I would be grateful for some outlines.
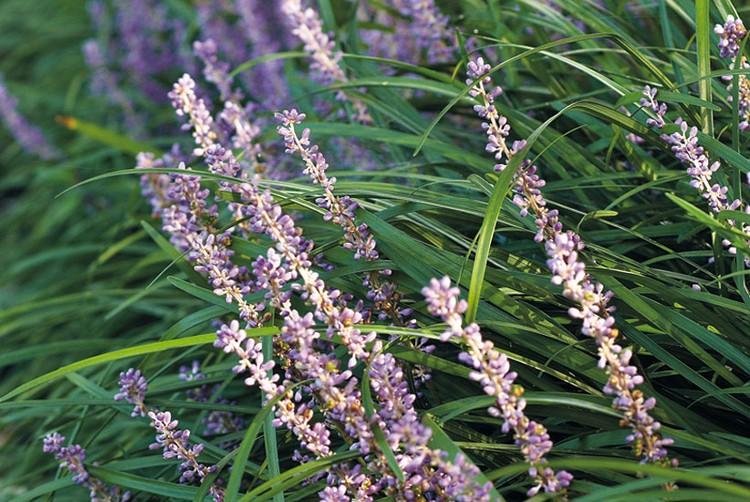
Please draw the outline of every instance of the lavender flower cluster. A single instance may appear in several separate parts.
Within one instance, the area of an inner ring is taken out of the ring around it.
[[[379,257],[375,241],[366,223],[357,224],[355,220],[358,203],[347,196],[340,197],[334,193],[336,178],[329,178],[326,173],[328,163],[320,151],[318,145],[311,145],[309,129],[305,128],[299,136],[295,127],[301,125],[306,116],[293,109],[276,114],[277,120],[282,124],[276,129],[283,138],[287,153],[298,154],[302,159],[305,165],[303,172],[309,176],[314,184],[318,184],[324,189],[324,196],[316,200],[317,205],[325,210],[324,219],[341,227],[344,234],[344,249],[354,250],[354,259],[375,262]],[[391,319],[402,324],[411,324],[406,319],[411,313],[411,309],[400,307],[398,294],[394,283],[381,279],[391,275],[391,271],[387,269],[374,273],[368,274],[364,284],[368,289],[367,298],[374,303],[378,318],[382,320]]]
[[[317,272],[313,271],[310,256],[313,244],[273,200],[269,192],[260,189],[258,176],[252,176],[234,189],[240,198],[238,210],[251,232],[268,235],[276,244],[252,264],[253,279],[232,262],[227,233],[218,234],[211,222],[218,213],[207,205],[208,194],[195,176],[173,175],[168,182],[166,200],[157,198],[165,228],[201,273],[208,275],[217,293],[238,304],[242,318],[251,328],[266,321],[260,314],[264,306],[242,304],[248,291],[266,291],[266,297],[282,318],[281,335],[274,342],[277,357],[285,370],[283,382],[273,371],[277,362],[263,358],[261,347],[236,320],[221,326],[217,333],[216,347],[239,358],[233,371],[246,375],[246,385],[258,385],[268,400],[280,396],[274,424],[291,430],[308,453],[299,452],[294,456],[301,461],[330,455],[332,430],[325,423],[337,424],[352,447],[366,454],[368,471],[377,477],[355,485],[340,480],[360,479],[363,475],[356,466],[336,465],[328,475],[338,483],[322,493],[322,497],[349,494],[359,500],[371,500],[376,493],[411,493],[415,491],[440,497],[444,493],[457,500],[486,500],[489,487],[474,484],[471,464],[461,458],[449,463],[443,453],[426,447],[431,433],[418,421],[403,373],[392,356],[382,354],[382,346],[373,333],[365,334],[356,327],[363,322],[360,302],[356,308],[347,307],[348,295],[328,288]],[[350,369],[342,370],[329,345],[313,327],[316,319],[326,325],[329,341],[335,334],[349,353],[349,368],[360,362],[370,363],[372,383],[380,409],[377,419],[408,478],[405,483],[399,483],[376,443],[362,401],[357,379]],[[309,133],[303,133],[304,141],[290,129],[302,119],[295,111],[281,114],[288,142],[305,158],[309,174],[328,187],[330,199],[321,202],[345,228],[360,234],[349,238],[361,256],[377,257],[375,249],[364,234],[367,229],[354,225],[353,214],[333,193],[333,182],[325,176],[325,159],[308,143]],[[187,77],[183,78],[172,93],[176,108],[193,131],[197,147],[195,153],[203,156],[211,171],[229,174],[238,172],[238,160],[213,137],[196,131],[209,131],[213,122],[186,85]],[[291,307],[291,294],[296,291],[313,309],[304,314]],[[205,242],[220,242],[225,247],[223,252],[204,255]],[[248,288],[231,289],[216,287],[241,277]],[[313,422],[315,408],[323,412],[327,422]],[[312,381],[294,393],[288,390],[295,382]],[[396,410],[394,402],[403,403]]]
[[[439,10],[434,0],[393,0],[393,5],[402,15],[413,18],[409,30],[416,43],[417,47],[426,51],[428,63],[442,63],[450,61],[455,52],[455,38],[449,27],[449,18]]]
[[[631,364],[632,352],[617,343],[619,332],[615,326],[614,307],[609,305],[614,295],[588,275],[585,263],[579,258],[585,244],[575,232],[564,230],[557,210],[550,210],[541,192],[546,182],[537,174],[538,168],[525,160],[514,175],[514,202],[521,210],[521,216],[534,215],[537,229],[535,240],[544,243],[548,257],[547,264],[552,273],[552,283],[563,286],[563,295],[576,304],[568,310],[570,317],[582,321],[582,333],[596,340],[599,357],[599,367],[607,371],[608,381],[603,390],[606,394],[614,396],[613,407],[622,413],[621,425],[633,430],[627,439],[633,443],[636,454],[645,462],[668,462],[667,448],[674,440],[662,437],[659,431],[662,425],[649,414],[656,404],[654,397],[647,398],[637,386],[643,383],[643,377],[639,375],[637,367]],[[513,155],[525,146],[525,141],[516,141],[510,149],[505,142],[511,130],[506,118],[499,114],[493,100],[501,92],[492,87],[492,79],[488,74],[491,69],[480,57],[469,63],[467,84],[472,85],[471,95],[480,101],[474,108],[478,115],[485,120],[482,125],[488,136],[487,149],[501,162],[495,169],[503,170]],[[650,90],[643,96],[658,114],[666,109],[653,101],[654,96]]]
[[[43,440],[43,452],[51,454],[59,461],[60,467],[72,474],[74,483],[84,486],[89,490],[91,502],[126,502],[131,500],[131,492],[121,492],[120,487],[105,485],[102,481],[91,476],[84,463],[87,456],[86,450],[78,444],[72,444],[68,446],[63,446],[66,440],[61,434],[54,432],[45,436]]]
[[[720,40],[718,45],[720,52],[720,56],[724,58],[734,58],[738,55],[740,48],[739,42],[746,36],[747,31],[740,19],[735,19],[733,15],[729,15],[724,25],[717,24],[713,31],[719,36]]]
[[[680,129],[672,134],[662,134],[661,138],[671,149],[677,159],[687,168],[686,172],[691,178],[690,185],[698,190],[702,198],[706,200],[710,209],[714,214],[725,210],[740,211],[750,214],[750,205],[745,204],[740,198],[729,200],[729,187],[714,181],[714,174],[718,172],[721,167],[720,161],[711,161],[705,149],[699,143],[697,126],[690,127],[682,118],[677,118],[675,123]],[[661,129],[665,124],[664,117],[668,110],[664,103],[660,104],[656,100],[656,89],[645,87],[642,102],[648,101],[656,106],[657,120],[650,119],[648,124]],[[750,225],[746,222],[728,218],[727,223],[747,236],[747,241],[750,245]],[[730,254],[737,255],[737,248],[727,239],[723,239],[722,244]],[[745,263],[750,267],[750,256],[745,256]]]
[[[517,374],[510,371],[510,366],[507,356],[496,349],[491,341],[483,339],[478,325],[474,323],[464,326],[462,315],[467,307],[466,301],[459,300],[460,290],[456,287],[451,287],[450,278],[446,276],[440,280],[432,279],[429,286],[421,290],[427,302],[427,309],[431,314],[440,318],[449,326],[441,336],[441,341],[447,341],[457,338],[464,344],[467,350],[459,355],[459,359],[474,369],[470,375],[471,379],[479,382],[485,393],[495,398],[495,405],[488,410],[491,415],[503,418],[502,432],[506,433],[513,431],[515,441],[529,465],[529,474],[535,483],[528,492],[528,496],[533,496],[542,489],[547,493],[555,493],[563,490],[571,483],[572,475],[565,471],[554,472],[547,464],[546,456],[552,448],[553,444],[544,426],[528,418],[524,412],[527,402],[522,398],[523,388],[514,384]]]
[[[299,38],[312,61],[310,68],[313,77],[323,84],[328,85],[334,83],[344,83],[349,80],[341,66],[342,53],[336,49],[334,41],[330,35],[324,32],[322,22],[317,11],[309,7],[305,8],[301,0],[282,0],[282,10],[293,27],[292,32]],[[338,91],[336,96],[339,100],[351,102],[354,109],[353,119],[362,123],[372,123],[372,118],[366,106],[360,99],[350,98],[342,91]]]
[[[739,54],[741,41],[746,37],[747,32],[741,20],[729,15],[724,25],[716,24],[714,31],[720,38],[718,46],[721,57],[730,59],[729,69],[750,69],[746,57]],[[750,130],[750,81],[745,74],[739,74],[737,80],[739,126],[742,131]],[[725,74],[722,79],[727,81],[728,99],[730,103],[734,101],[734,76]]]
[[[119,378],[120,390],[114,397],[115,400],[124,400],[135,406],[131,414],[134,417],[146,415],[146,409],[144,401],[147,389],[147,382],[139,370],[131,368],[126,371],[121,373]]]
[[[199,483],[210,473],[216,470],[214,466],[206,466],[198,462],[197,458],[203,450],[203,444],[190,444],[190,430],[177,428],[179,422],[173,419],[169,411],[151,411],[147,413],[151,421],[151,425],[156,431],[155,442],[150,445],[150,449],[162,449],[164,459],[170,459],[175,458],[182,461],[179,467],[181,473],[179,482],[188,483],[195,481]]]
[[[47,142],[40,129],[30,123],[22,116],[18,110],[18,101],[8,90],[4,82],[2,74],[0,74],[0,118],[5,125],[8,131],[26,152],[39,157],[45,160],[52,160],[60,157],[60,152],[53,146]]]
[[[150,445],[149,449],[161,449],[164,460],[174,459],[182,461],[178,468],[180,475],[179,482],[184,483],[202,483],[206,476],[216,470],[215,466],[207,466],[197,461],[204,448],[202,444],[191,444],[190,439],[191,433],[190,429],[178,429],[179,423],[169,411],[150,410],[146,407],[145,402],[148,386],[147,382],[140,370],[131,368],[119,374],[119,392],[114,395],[114,400],[124,400],[134,405],[132,417],[148,416],[151,427],[156,430],[155,442]],[[223,501],[223,490],[214,483],[209,490],[214,500],[218,502]],[[200,380],[199,367],[193,375]]]

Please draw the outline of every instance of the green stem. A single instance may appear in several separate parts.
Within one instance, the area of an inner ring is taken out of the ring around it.
[[[264,420],[264,441],[269,472],[269,479],[273,479],[280,475],[280,465],[278,455],[278,450],[276,432],[273,422],[274,417],[273,413],[268,413]],[[262,341],[263,360],[266,361],[273,359],[273,337],[264,337]],[[274,502],[284,502],[284,493],[282,492],[275,494],[273,498]],[[262,404],[265,405],[266,398],[262,397]],[[273,371],[269,369],[269,377]]]

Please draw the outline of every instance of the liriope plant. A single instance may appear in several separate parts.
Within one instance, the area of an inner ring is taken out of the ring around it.
[[[93,158],[102,175],[59,197],[73,208],[93,207],[50,254],[34,250],[34,236],[49,231],[43,223],[23,241],[38,254],[5,272],[22,299],[0,314],[12,351],[0,361],[11,377],[1,385],[5,453],[25,441],[39,444],[24,462],[0,461],[9,475],[0,492],[24,500],[53,493],[76,500],[83,484],[93,500],[171,499],[256,500],[441,500],[681,498],[705,500],[748,496],[745,383],[750,367],[743,327],[748,324],[746,186],[745,28],[731,2],[600,2],[408,1],[89,2],[88,13],[98,33],[80,39],[92,81],[67,93],[65,115],[57,122],[76,133],[76,145],[52,143],[10,113],[9,128],[31,155],[87,161],[81,150],[101,145],[126,153]],[[49,286],[33,276],[34,265],[78,254],[73,281],[61,270]],[[104,116],[75,105],[78,88],[111,105]],[[93,245],[115,235],[118,239],[97,249],[92,265],[70,243],[82,235]],[[138,175],[150,210],[106,186],[135,188],[130,175]],[[27,188],[28,209],[5,213],[29,219],[34,191]],[[169,100],[180,119],[182,134],[164,110]],[[116,170],[137,152],[136,169]],[[58,190],[86,177],[76,172]],[[57,463],[61,479],[48,477]]]

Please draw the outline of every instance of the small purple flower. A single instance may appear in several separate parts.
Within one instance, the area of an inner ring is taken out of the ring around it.
[[[146,408],[144,402],[147,389],[147,382],[140,371],[131,367],[126,371],[120,373],[119,379],[120,391],[114,397],[115,400],[124,400],[135,406],[130,416],[145,416],[146,412]]]

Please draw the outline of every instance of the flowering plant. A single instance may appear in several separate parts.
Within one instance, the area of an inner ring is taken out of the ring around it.
[[[731,2],[698,1],[688,10],[674,2],[520,2],[233,0],[182,2],[90,0],[85,11],[52,14],[92,28],[70,37],[71,81],[45,104],[59,116],[52,123],[9,55],[0,87],[0,117],[13,142],[0,159],[12,159],[1,183],[9,263],[0,273],[0,333],[10,349],[0,355],[1,465],[0,500],[55,496],[63,500],[196,500],[451,501],[748,498],[745,430],[750,409],[744,390],[750,369],[744,326],[749,323],[750,211],[747,201],[747,31]],[[31,59],[42,74],[49,46]],[[40,197],[71,187],[46,208]]]

